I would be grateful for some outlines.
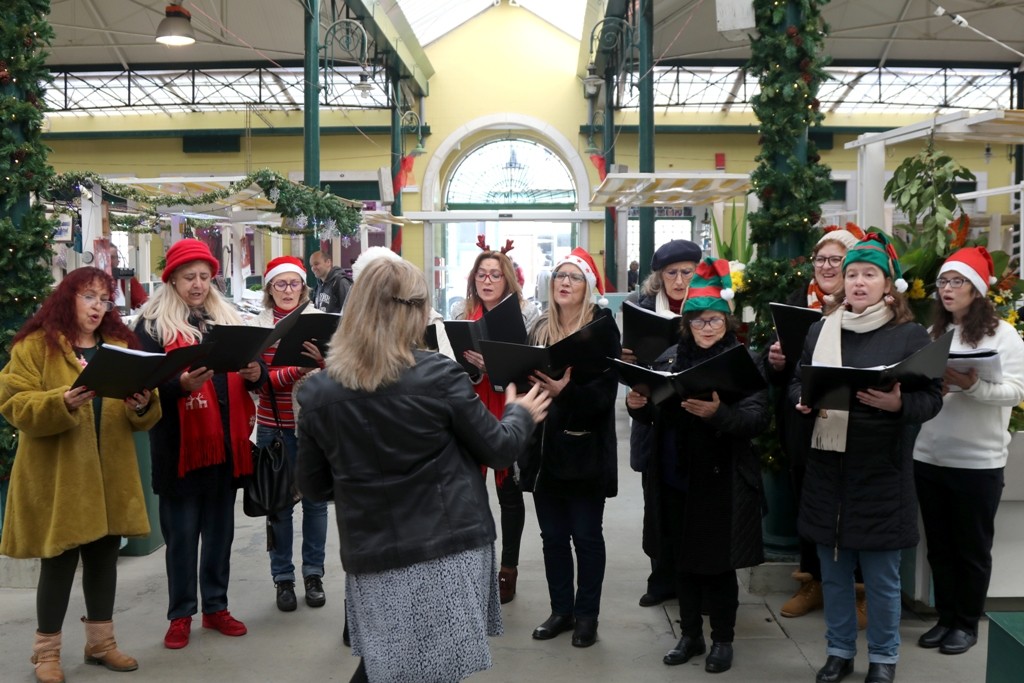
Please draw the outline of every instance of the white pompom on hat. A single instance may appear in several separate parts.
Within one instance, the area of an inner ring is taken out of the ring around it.
[[[353,282],[357,280],[360,272],[364,268],[370,263],[381,258],[394,261],[401,261],[402,257],[387,247],[378,246],[368,248],[359,255],[352,265],[352,276]]]
[[[983,295],[987,293],[990,286],[996,284],[997,280],[993,275],[994,267],[990,253],[983,247],[965,247],[955,252],[945,261],[940,269],[939,274],[949,271],[957,271],[972,283],[976,290]]]

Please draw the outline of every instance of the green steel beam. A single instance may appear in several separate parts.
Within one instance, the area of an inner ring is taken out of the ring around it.
[[[616,291],[622,291],[618,278],[618,261],[615,212],[611,207],[605,207],[605,274],[606,282],[611,282]],[[615,95],[611,77],[606,77],[604,90],[605,102],[603,125],[602,145],[606,168],[615,162],[615,150],[614,146],[615,136],[614,116],[615,112],[614,101]]]
[[[639,172],[650,173],[655,171],[655,151],[653,72],[653,43],[654,35],[653,0],[639,0],[638,26],[639,32],[639,126]],[[648,273],[654,250],[655,211],[653,207],[640,207],[639,212],[639,257],[640,263],[639,282],[642,282]]]
[[[304,15],[304,42],[305,46],[304,61],[304,114],[303,156],[304,160],[303,185],[313,188],[318,188],[320,183],[320,163],[319,74],[319,2],[312,0]],[[315,235],[308,234],[304,241],[304,263],[320,247]],[[308,277],[310,285],[316,284],[311,270]]]
[[[51,132],[43,134],[43,141],[111,140],[118,139],[145,139],[218,136],[227,135],[246,135],[245,129],[236,128],[202,130],[192,129],[148,130],[134,131],[97,131]],[[321,127],[320,132],[321,136],[351,135],[391,135],[392,129],[390,125],[375,125],[373,126],[335,126]],[[254,137],[289,137],[303,135],[304,131],[301,127],[292,126],[267,129],[254,129],[248,133]],[[422,126],[423,138],[430,137],[430,126]]]
[[[419,97],[423,97],[429,94],[428,80],[435,72],[417,38],[398,9],[396,0],[346,0],[346,4],[363,25],[377,47],[377,51],[393,54],[396,58],[397,63],[393,65],[398,69],[400,79],[408,82]]]

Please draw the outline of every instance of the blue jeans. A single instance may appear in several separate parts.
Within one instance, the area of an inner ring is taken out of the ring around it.
[[[900,550],[876,551],[863,551],[839,549],[837,557],[834,548],[818,544],[817,548],[821,566],[827,646],[826,654],[852,660],[856,653],[857,627],[854,571],[859,561],[864,580],[868,620],[867,634],[869,662],[895,664],[899,658],[901,605]]]
[[[303,515],[302,520],[302,577],[324,576],[325,547],[327,532],[327,502],[313,502],[303,497],[301,503]],[[276,549],[269,551],[273,581],[295,581],[295,569],[292,558],[294,508],[290,508],[277,514],[277,522],[271,522],[276,541]],[[277,433],[282,433],[293,469],[297,451],[297,440],[294,430],[287,429],[280,431],[273,427],[257,425],[257,446],[267,445]]]
[[[605,502],[604,498],[561,498],[534,492],[534,500],[541,534],[545,569],[552,613],[580,617],[597,617],[599,613],[606,558],[606,551],[602,525]],[[574,546],[578,569],[575,599],[573,594],[574,566],[570,540]]]

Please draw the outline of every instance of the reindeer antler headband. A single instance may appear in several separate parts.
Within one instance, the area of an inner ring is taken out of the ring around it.
[[[485,243],[485,235],[478,235],[476,245],[483,251],[492,251],[491,247]],[[499,252],[504,255],[513,249],[513,240],[507,239],[504,246],[499,249]]]

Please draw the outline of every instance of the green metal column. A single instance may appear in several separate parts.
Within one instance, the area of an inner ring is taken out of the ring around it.
[[[320,133],[319,110],[319,0],[306,0],[304,31],[305,54],[304,59],[304,135],[303,144],[304,166],[304,184],[309,187],[318,188],[320,184]],[[312,253],[319,249],[319,242],[314,234],[307,234],[304,241],[304,261],[307,262]],[[315,277],[310,270],[308,277],[310,283],[315,283]],[[314,217],[309,216],[311,222]]]
[[[655,171],[654,141],[653,53],[653,36],[654,32],[653,9],[653,0],[640,0],[639,27],[639,172],[650,173]],[[639,234],[640,268],[639,281],[643,281],[649,270],[654,251],[654,234],[655,212],[653,207],[640,207],[639,212]]]
[[[604,91],[605,95],[602,142],[603,154],[607,170],[615,163],[614,132],[614,80],[609,72],[605,77]],[[618,279],[616,230],[615,210],[608,206],[605,210],[605,274],[606,282],[611,282],[616,291],[621,291]]]
[[[397,95],[394,99],[395,103],[391,111],[392,118],[391,122],[392,132],[391,142],[392,178],[397,177],[401,170],[402,156],[402,137],[401,114]],[[392,248],[401,253],[401,225],[392,225],[391,232]],[[395,195],[391,213],[395,216],[402,216],[402,198],[401,188],[395,188]]]

